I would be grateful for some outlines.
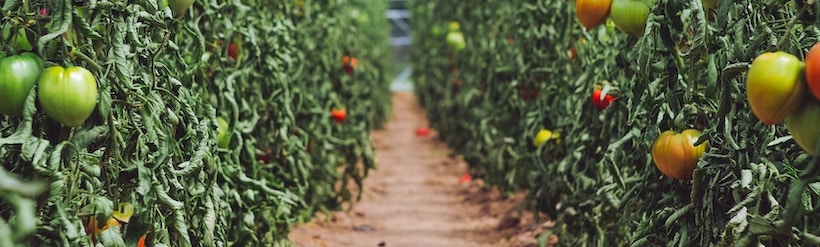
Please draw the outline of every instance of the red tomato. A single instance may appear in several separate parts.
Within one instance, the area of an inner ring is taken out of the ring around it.
[[[148,235],[144,234],[139,238],[137,245],[137,247],[145,247],[146,245],[146,236]]]
[[[820,99],[820,41],[819,43],[814,44],[806,55],[805,60],[805,70],[806,82],[811,92],[815,97],[816,99]]]
[[[358,62],[357,58],[345,55],[344,57],[343,55],[342,62],[344,71],[348,74],[353,74],[354,70],[358,67]]]
[[[600,89],[595,89],[592,94],[591,99],[592,103],[598,108],[600,109],[604,109],[608,107],[615,99],[613,96],[606,94],[607,95],[602,95],[602,90]]]
[[[592,29],[596,27],[605,22],[610,13],[610,5],[612,4],[612,0],[576,0],[576,14],[580,23],[588,30]]]
[[[417,135],[415,136],[423,137],[428,136],[430,132],[428,127],[421,127],[417,129],[415,134]]]
[[[335,108],[331,110],[331,116],[337,123],[341,123],[345,120],[346,116],[346,109]]]
[[[239,56],[239,49],[238,45],[234,42],[231,42],[228,47],[227,50],[227,55],[232,59],[235,61],[238,60]]]

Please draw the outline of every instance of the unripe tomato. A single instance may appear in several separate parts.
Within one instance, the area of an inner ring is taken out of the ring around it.
[[[69,127],[76,127],[81,125],[91,114],[95,108],[98,95],[97,85],[95,77],[87,69],[80,67],[74,67],[64,68],[61,66],[52,66],[45,70],[39,78],[38,96],[41,105],[46,114],[53,119]]]
[[[175,14],[180,14],[187,10],[187,9],[193,5],[194,1],[195,0],[168,0],[168,5]]]
[[[217,117],[217,135],[218,147],[221,148],[228,148],[231,140],[231,134],[229,130],[229,125],[227,121],[223,118],[221,117]]]
[[[776,52],[767,52],[760,55],[753,61],[747,75],[746,88],[746,92],[749,104],[753,112],[764,124],[771,125],[781,123],[785,117],[795,112],[805,99],[805,88],[803,68],[803,63],[796,56],[781,51]]]
[[[812,156],[816,156],[815,149],[819,137],[820,139],[820,102],[814,99],[808,99],[797,111],[785,118],[785,124],[787,128],[791,133],[794,140],[802,149]]]
[[[554,138],[557,139],[559,135],[555,134],[554,136],[553,132],[547,129],[541,129],[532,140],[532,144],[536,147],[540,147],[545,142],[549,140]]]
[[[674,179],[690,179],[699,159],[709,146],[708,142],[704,142],[697,146],[693,146],[701,134],[700,130],[688,129],[679,133],[669,130],[662,133],[656,138],[652,146],[652,158],[657,168],[665,175]]]
[[[576,14],[580,23],[588,30],[592,29],[596,27],[605,22],[610,13],[610,7],[612,3],[612,0],[576,0]]]
[[[645,30],[646,24],[650,10],[650,4],[641,0],[612,0],[610,12],[610,17],[618,29],[625,33],[638,36],[642,35]]]
[[[31,90],[36,83],[43,70],[43,62],[41,58],[31,53],[25,53],[21,55],[7,57],[0,60],[0,113],[16,116],[21,115],[23,110],[25,101]]]
[[[592,103],[599,109],[604,109],[608,107],[615,98],[612,96],[607,94],[603,95],[602,94],[602,90],[600,89],[595,89],[592,94],[591,99]]]
[[[431,27],[431,31],[432,35],[437,37],[444,33],[444,29],[439,25],[434,25]]]
[[[819,43],[814,44],[806,55],[805,60],[805,70],[806,82],[811,92],[816,99],[820,99],[820,41]]]
[[[346,116],[346,109],[335,108],[331,110],[331,116],[337,123],[341,123],[345,120]]]
[[[457,22],[453,21],[448,24],[448,30],[451,32],[455,32],[460,30],[460,24]]]
[[[462,50],[466,48],[466,44],[464,36],[462,32],[458,31],[449,31],[446,36],[446,40],[447,44],[457,52]]]

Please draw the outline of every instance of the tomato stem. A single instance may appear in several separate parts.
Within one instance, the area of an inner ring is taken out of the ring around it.
[[[782,49],[781,48],[785,41],[787,36],[789,35],[795,26],[796,23],[798,19],[801,16],[807,11],[809,5],[807,4],[806,4],[795,15],[789,22],[786,27],[785,31],[780,38],[776,47],[778,51]]]
[[[90,64],[96,69],[99,71],[103,70],[102,66],[101,66],[95,61],[80,51],[76,48],[72,48],[71,53],[73,55],[75,55],[79,57],[85,61]]]

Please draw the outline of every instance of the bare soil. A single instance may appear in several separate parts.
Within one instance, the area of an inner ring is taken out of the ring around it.
[[[537,236],[553,226],[543,215],[541,222],[534,222],[532,213],[519,209],[525,193],[503,195],[496,190],[489,189],[479,180],[465,180],[464,176],[467,172],[467,164],[436,138],[436,132],[432,130],[429,136],[416,136],[416,129],[427,126],[426,118],[418,105],[413,94],[405,93],[395,93],[393,99],[393,117],[384,129],[373,133],[378,169],[371,172],[365,181],[362,200],[352,205],[349,210],[318,216],[311,222],[297,226],[289,236],[297,246],[313,247],[360,246],[422,246],[427,247],[448,246],[498,246],[521,247],[537,246]],[[553,235],[548,242],[552,246],[558,241]]]

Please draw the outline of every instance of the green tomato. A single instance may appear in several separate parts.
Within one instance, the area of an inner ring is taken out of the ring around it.
[[[194,1],[195,0],[168,0],[168,5],[175,14],[180,14],[187,10],[187,9],[193,5]]]
[[[460,25],[459,23],[455,21],[451,21],[450,23],[449,21],[448,28],[449,32],[456,32],[460,30]]]
[[[217,122],[218,126],[217,131],[218,135],[217,137],[218,143],[218,147],[221,148],[228,148],[231,140],[231,136],[229,130],[229,125],[227,121],[223,118],[221,117],[217,117]]]
[[[447,44],[451,47],[457,52],[462,50],[465,49],[466,45],[464,37],[462,32],[457,32],[459,31],[453,32],[452,31],[447,34],[446,39]]]
[[[645,1],[637,0],[613,0],[610,7],[610,17],[618,29],[625,33],[637,36],[642,35],[645,29],[651,5]]]
[[[444,30],[440,25],[433,25],[431,29],[431,31],[432,35],[437,37],[443,34]]]
[[[772,125],[781,123],[785,118],[797,110],[806,98],[806,86],[804,82],[804,75],[803,71],[804,65],[797,57],[785,52],[779,51],[777,52],[767,52],[760,55],[754,59],[747,74],[746,89],[747,98],[752,112],[758,117],[760,121],[767,125]]]
[[[77,127],[83,124],[86,119],[90,116],[96,106],[98,95],[97,83],[95,77],[86,69],[82,67],[74,67],[64,68],[61,66],[53,66],[46,69],[40,77],[39,82],[38,91],[40,103],[46,115],[68,127]]]
[[[0,60],[0,113],[16,116],[22,115],[25,101],[27,97],[43,71],[43,60],[39,57],[31,53],[25,53],[21,55],[7,57]]]
[[[808,99],[797,111],[785,118],[785,124],[787,128],[791,133],[794,140],[802,149],[812,156],[816,156],[815,150],[818,138],[820,138],[820,111],[820,102],[813,99]]]

